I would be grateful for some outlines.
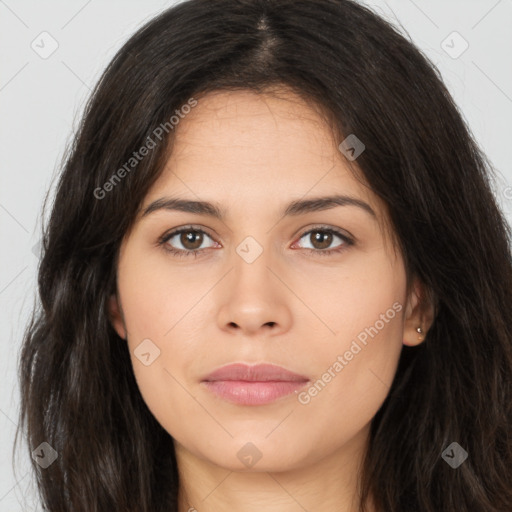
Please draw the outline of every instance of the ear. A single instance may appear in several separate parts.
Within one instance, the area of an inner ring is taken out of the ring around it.
[[[126,328],[121,308],[116,294],[112,294],[109,299],[108,304],[108,313],[109,319],[113,327],[121,338],[126,340],[127,336],[126,332]]]
[[[433,322],[435,314],[435,308],[430,294],[426,293],[426,286],[417,278],[415,277],[411,291],[407,299],[404,321],[403,344],[409,346],[416,346],[423,342]],[[416,328],[421,328],[421,334]]]

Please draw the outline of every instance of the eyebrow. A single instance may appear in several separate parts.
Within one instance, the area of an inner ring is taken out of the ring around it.
[[[283,216],[297,216],[312,212],[325,210],[333,208],[337,206],[354,206],[360,208],[375,218],[377,218],[376,214],[369,204],[357,198],[345,195],[330,195],[332,196],[321,197],[304,200],[297,200],[293,201],[287,205],[283,212]],[[209,202],[175,198],[164,197],[150,203],[144,210],[140,218],[142,218],[156,211],[161,210],[179,211],[209,216],[223,221],[226,212],[217,205]]]

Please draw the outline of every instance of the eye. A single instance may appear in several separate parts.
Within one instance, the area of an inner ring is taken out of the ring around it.
[[[310,241],[312,248],[306,248],[307,251],[324,256],[334,253],[339,253],[345,250],[350,246],[354,245],[354,241],[346,235],[333,228],[317,227],[312,229],[301,235],[300,239],[307,237],[306,240]],[[340,239],[343,242],[334,248],[328,249],[331,245],[336,237]]]
[[[197,257],[199,253],[208,248],[215,247],[216,242],[212,245],[205,247],[201,247],[205,240],[205,236],[213,240],[210,235],[203,230],[192,226],[186,226],[162,235],[158,241],[158,245],[162,246],[167,251],[179,257],[185,257],[192,256]],[[325,256],[334,253],[340,253],[356,243],[350,237],[333,228],[321,227],[317,227],[308,231],[301,235],[300,240],[304,238],[310,241],[312,248],[305,247],[305,250],[311,253]],[[341,243],[334,248],[328,249],[336,238],[340,239]]]
[[[159,239],[158,244],[163,246],[164,249],[178,256],[183,256],[187,257],[192,255],[197,256],[197,254],[206,248],[212,247],[212,246],[200,248],[203,243],[204,243],[205,235],[211,239],[211,237],[204,230],[188,226],[189,227],[183,227],[165,234]],[[174,247],[176,244],[182,247]]]

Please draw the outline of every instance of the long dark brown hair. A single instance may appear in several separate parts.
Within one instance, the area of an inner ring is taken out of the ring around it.
[[[142,200],[163,169],[176,129],[169,121],[183,106],[211,91],[238,90],[267,91],[274,87],[287,87],[324,112],[340,141],[353,132],[366,146],[356,165],[373,191],[386,202],[409,278],[417,275],[436,302],[436,316],[424,342],[415,347],[403,347],[396,376],[385,402],[374,417],[360,485],[361,512],[372,494],[380,512],[510,512],[512,508],[512,265],[510,228],[492,193],[492,166],[478,146],[434,65],[405,36],[369,9],[350,0],[190,0],[173,6],[143,26],[118,52],[95,87],[75,137],[66,154],[48,222],[43,226],[42,255],[38,272],[39,302],[25,331],[18,367],[21,389],[20,428],[31,452],[46,441],[59,456],[47,469],[32,461],[41,503],[51,512],[176,511],[179,479],[172,439],[146,407],[135,380],[126,342],[118,336],[107,318],[107,300],[116,289],[117,254],[122,239],[129,231]],[[469,454],[455,470],[441,454],[455,441]],[[150,136],[157,144],[134,165],[132,154],[147,144]]]

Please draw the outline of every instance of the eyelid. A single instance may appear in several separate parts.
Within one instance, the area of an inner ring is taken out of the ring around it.
[[[300,231],[300,235],[296,235],[297,240],[301,238],[305,235],[315,231],[326,231],[331,232],[343,238],[345,238],[355,242],[355,238],[350,233],[345,230],[329,225],[315,224],[311,227],[307,228],[306,227],[304,231]]]
[[[196,231],[204,233],[214,239],[214,237],[209,231],[209,229],[204,227],[205,226],[200,225],[188,224],[190,225],[185,225],[172,228],[164,232],[158,239],[159,243],[160,242],[167,240],[173,236],[180,233],[184,231]]]

